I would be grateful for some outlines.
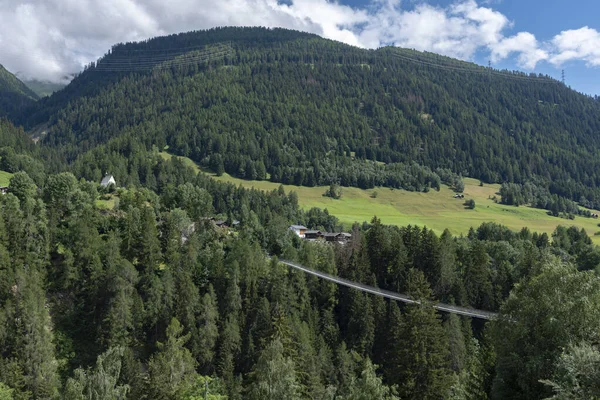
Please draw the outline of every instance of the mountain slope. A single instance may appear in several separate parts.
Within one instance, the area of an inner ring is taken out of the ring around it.
[[[46,81],[34,80],[24,80],[23,83],[40,98],[43,97],[49,96],[65,87],[67,85],[60,83],[55,83]]]
[[[8,71],[0,64],[0,117],[8,115],[29,106],[37,100],[38,96],[14,75]]]
[[[57,148],[86,175],[85,162],[102,158],[105,163],[114,162],[104,149],[96,152],[97,147],[107,145],[124,155],[130,150],[122,147],[133,139],[146,148],[169,145],[172,151],[203,164],[245,178],[266,178],[267,172],[274,181],[305,185],[326,184],[337,181],[349,186],[371,187],[375,185],[406,187],[409,177],[418,177],[417,189],[436,184],[433,170],[444,168],[488,182],[523,182],[532,180],[556,194],[577,200],[582,197],[600,204],[600,145],[597,138],[600,131],[599,102],[571,90],[551,78],[493,70],[431,54],[402,49],[383,48],[376,51],[360,49],[299,32],[256,28],[223,28],[113,46],[111,52],[83,72],[66,89],[34,105],[19,121],[31,128],[39,124],[49,124],[49,133],[43,145]],[[431,169],[405,167],[415,162]]]

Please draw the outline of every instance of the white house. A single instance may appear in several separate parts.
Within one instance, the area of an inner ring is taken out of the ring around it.
[[[100,185],[103,187],[107,187],[112,184],[116,186],[116,182],[113,176],[111,175],[106,175],[101,181]]]
[[[301,238],[305,238],[305,234],[308,229],[304,226],[300,225],[292,225],[288,228],[295,233]]]

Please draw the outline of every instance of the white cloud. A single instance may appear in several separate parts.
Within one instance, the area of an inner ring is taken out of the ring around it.
[[[488,52],[495,62],[513,56],[522,68],[533,69],[539,61],[547,60],[557,65],[570,60],[583,60],[590,65],[600,65],[600,33],[587,27],[560,33],[550,41],[540,43],[532,33],[520,32],[507,36],[506,32],[515,25],[506,16],[494,9],[491,1],[459,0],[447,7],[437,7],[424,3],[408,3],[407,7],[399,0],[373,0],[363,8],[353,8],[331,0],[288,0],[285,4],[274,0],[48,0],[0,0],[0,62],[10,70],[24,76],[55,81],[80,70],[82,66],[104,54],[113,43],[138,40],[171,33],[229,25],[283,27],[310,32],[357,46],[373,48],[388,44],[436,52],[463,59],[471,59],[479,52]]]
[[[518,59],[519,65],[520,65],[528,69],[534,69],[537,63],[548,58],[548,53],[544,50],[540,48],[535,36],[527,32],[521,32],[516,35],[504,38],[494,45],[491,50],[492,60],[495,62],[506,58],[512,53],[519,53]]]
[[[551,43],[557,52],[549,59],[553,64],[560,65],[567,61],[578,60],[582,60],[591,66],[600,66],[600,32],[586,26],[576,30],[570,30],[564,31],[554,37]]]

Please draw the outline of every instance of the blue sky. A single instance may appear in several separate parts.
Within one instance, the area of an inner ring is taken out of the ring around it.
[[[600,31],[600,1],[594,0],[505,0],[491,5],[508,17],[514,24],[513,31],[522,30],[535,34],[538,40],[547,41],[559,32],[571,29],[576,29],[586,26]],[[566,83],[574,89],[587,94],[600,95],[600,67],[586,66],[585,61],[570,61],[559,67],[555,66],[547,62],[540,62],[533,71],[550,75],[556,78],[560,78],[562,69],[565,69]],[[511,67],[513,63],[509,60],[497,64],[501,67]],[[478,57],[477,61],[482,62],[482,57]]]
[[[103,55],[115,43],[142,40],[161,35],[222,26],[253,26],[282,27],[315,33],[324,37],[366,48],[374,48],[391,45],[425,50],[486,65],[489,59],[494,67],[543,73],[559,79],[564,67],[568,85],[583,93],[600,95],[600,0],[316,0],[76,0],[0,0],[0,63],[20,77],[65,82],[85,65]]]
[[[494,0],[478,2],[483,6],[489,7],[502,13],[512,22],[512,27],[506,30],[507,35],[514,34],[521,31],[531,32],[540,41],[549,41],[560,32],[568,30],[575,30],[585,26],[600,31],[600,1],[596,0]],[[546,61],[539,62],[534,69],[521,68],[513,57],[493,63],[493,67],[500,68],[515,69],[545,74],[561,79],[561,70],[565,69],[566,84],[576,90],[588,94],[600,96],[600,66],[588,66],[586,62],[580,60],[569,61],[559,66],[554,65]],[[403,7],[410,9],[419,4],[425,3],[441,7],[447,7],[457,2],[445,0],[433,0],[429,1],[403,1]],[[473,61],[486,66],[490,58],[488,51],[477,51]],[[361,0],[344,0],[343,3],[356,7],[364,6],[365,2]]]

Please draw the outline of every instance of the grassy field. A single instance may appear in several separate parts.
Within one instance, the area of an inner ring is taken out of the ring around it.
[[[300,205],[304,209],[315,207],[326,209],[348,227],[354,222],[370,221],[375,214],[383,223],[401,226],[412,224],[426,226],[440,234],[446,227],[454,234],[467,233],[470,227],[476,227],[485,222],[496,222],[506,226],[513,230],[519,230],[523,227],[528,227],[531,231],[544,232],[551,234],[558,225],[570,226],[574,225],[585,229],[596,243],[600,245],[600,236],[594,236],[595,232],[600,231],[599,220],[581,217],[570,220],[548,216],[545,210],[523,207],[508,206],[495,203],[492,199],[499,189],[499,185],[489,185],[479,186],[479,181],[467,178],[465,182],[465,199],[453,199],[454,192],[449,187],[443,187],[439,192],[419,193],[387,188],[378,188],[367,190],[344,187],[341,200],[335,200],[322,195],[328,187],[301,187],[290,185],[284,185],[286,191],[295,191],[298,195]],[[211,175],[214,179],[239,185],[270,191],[278,188],[280,184],[264,181],[248,181],[232,177],[228,174],[218,177],[207,171],[203,171],[191,160],[185,159],[186,164],[201,172]],[[474,199],[477,207],[471,211],[462,205],[466,199]],[[163,157],[167,159],[172,155],[162,152]],[[377,192],[377,196],[372,198],[373,192]]]
[[[8,186],[9,184],[9,182],[12,176],[12,174],[4,171],[0,171],[0,186]]]

